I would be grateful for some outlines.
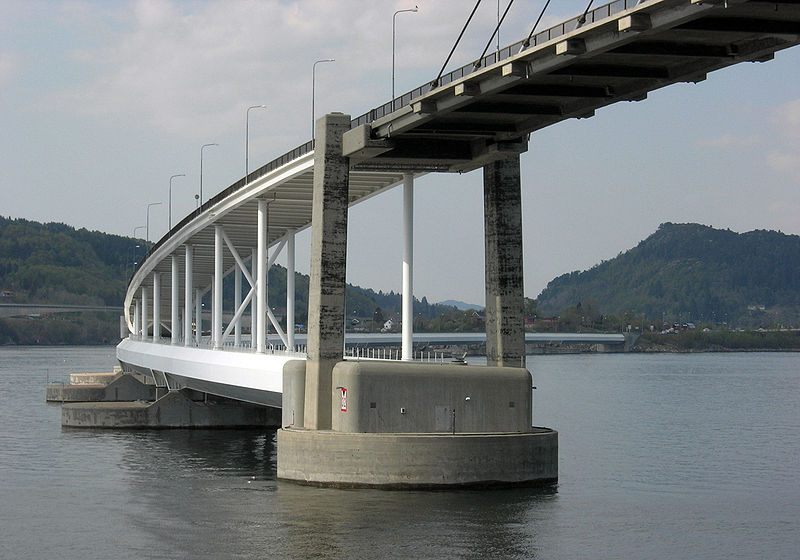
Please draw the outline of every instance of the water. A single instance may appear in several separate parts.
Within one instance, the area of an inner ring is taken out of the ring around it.
[[[108,348],[0,348],[0,558],[331,558],[770,558],[800,557],[800,354],[604,355],[536,356],[527,361],[536,378],[534,423],[558,428],[560,435],[560,482],[557,488],[443,492],[399,492],[307,488],[275,481],[275,432],[194,430],[116,431],[61,429],[59,405],[43,403],[46,378],[62,378],[71,371],[110,371],[115,350]]]

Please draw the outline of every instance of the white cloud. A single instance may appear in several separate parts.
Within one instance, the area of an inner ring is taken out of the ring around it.
[[[17,56],[10,52],[0,52],[0,88],[8,87],[15,78],[19,68],[19,61]]]
[[[762,144],[763,140],[759,135],[742,136],[738,136],[731,134],[724,134],[724,135],[712,138],[699,139],[695,142],[695,146],[701,148],[714,148],[719,149],[742,148],[750,148]]]
[[[800,99],[779,105],[773,112],[770,121],[775,131],[771,143],[775,148],[767,153],[767,163],[770,168],[780,172],[786,173],[800,180]]]

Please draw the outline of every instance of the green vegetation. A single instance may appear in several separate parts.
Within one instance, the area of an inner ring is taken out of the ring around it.
[[[604,327],[662,323],[689,322],[748,327],[790,326],[800,323],[800,237],[772,231],[758,230],[742,234],[695,224],[665,224],[636,247],[586,271],[566,274],[551,281],[537,300],[543,315],[562,315],[561,322],[581,322],[593,327]]]
[[[635,349],[639,351],[683,351],[687,352],[696,351],[737,351],[754,349],[761,350],[800,350],[800,331],[767,331],[761,330],[733,331],[729,330],[705,331],[695,329],[673,334],[665,334],[645,332],[637,341]]]

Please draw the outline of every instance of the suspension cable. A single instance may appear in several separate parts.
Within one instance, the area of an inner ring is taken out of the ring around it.
[[[520,51],[530,46],[530,42],[538,25],[540,22],[551,0],[547,0],[534,25],[531,31],[528,36],[523,43]]]
[[[476,4],[467,20],[449,54],[447,58],[435,80],[431,83],[432,87],[438,87],[441,77],[455,50],[462,37],[482,0],[477,0]]]
[[[585,24],[586,21],[586,17],[591,6],[593,2],[593,0],[589,0],[589,2],[584,12],[578,21],[578,27],[580,27]]]
[[[514,0],[510,0],[502,16],[499,20],[497,25],[487,43],[481,55],[478,59],[474,64],[474,68],[478,68],[482,65],[482,60],[486,54],[491,43],[495,36],[498,34],[500,27],[504,20]],[[499,52],[499,46],[498,49]]]

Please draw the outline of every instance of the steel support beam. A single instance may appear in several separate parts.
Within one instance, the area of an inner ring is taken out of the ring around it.
[[[258,203],[258,216],[257,221],[258,225],[257,240],[258,243],[255,264],[257,271],[256,278],[256,335],[257,339],[256,348],[257,352],[261,353],[265,353],[266,333],[266,318],[267,296],[266,287],[267,239],[267,202],[259,198]]]
[[[402,359],[408,361],[413,359],[413,190],[414,186],[413,179],[413,174],[408,173],[403,175],[403,263],[402,294]]]
[[[223,296],[223,231],[221,225],[216,225],[214,229],[214,276],[212,294],[212,340],[214,349],[220,349],[222,342],[222,322],[223,310],[222,308]]]
[[[148,304],[147,290],[148,290],[147,286],[143,283],[141,290],[141,302],[142,318],[142,322],[141,341],[147,341],[148,325],[148,314],[147,310]]]
[[[195,291],[195,312],[196,320],[195,341],[197,346],[200,346],[202,334],[202,325],[203,321],[202,314],[202,301],[203,291],[198,288]]]
[[[161,305],[160,296],[161,298],[160,289],[161,277],[159,272],[153,272],[153,336],[152,338],[153,342],[160,342],[160,336],[161,327],[160,323],[160,311]]]
[[[179,264],[177,255],[173,254],[171,258],[171,322],[170,326],[171,330],[171,344],[176,345],[179,341],[180,332],[179,317]]]
[[[294,335],[295,319],[295,231],[290,229],[287,233],[287,243],[286,247],[287,255],[286,305],[286,314],[287,342],[288,350],[294,351],[295,343]]]
[[[192,306],[193,278],[193,248],[189,245],[185,245],[185,254],[184,305],[184,345],[189,346],[192,342],[192,332],[193,310]]]

